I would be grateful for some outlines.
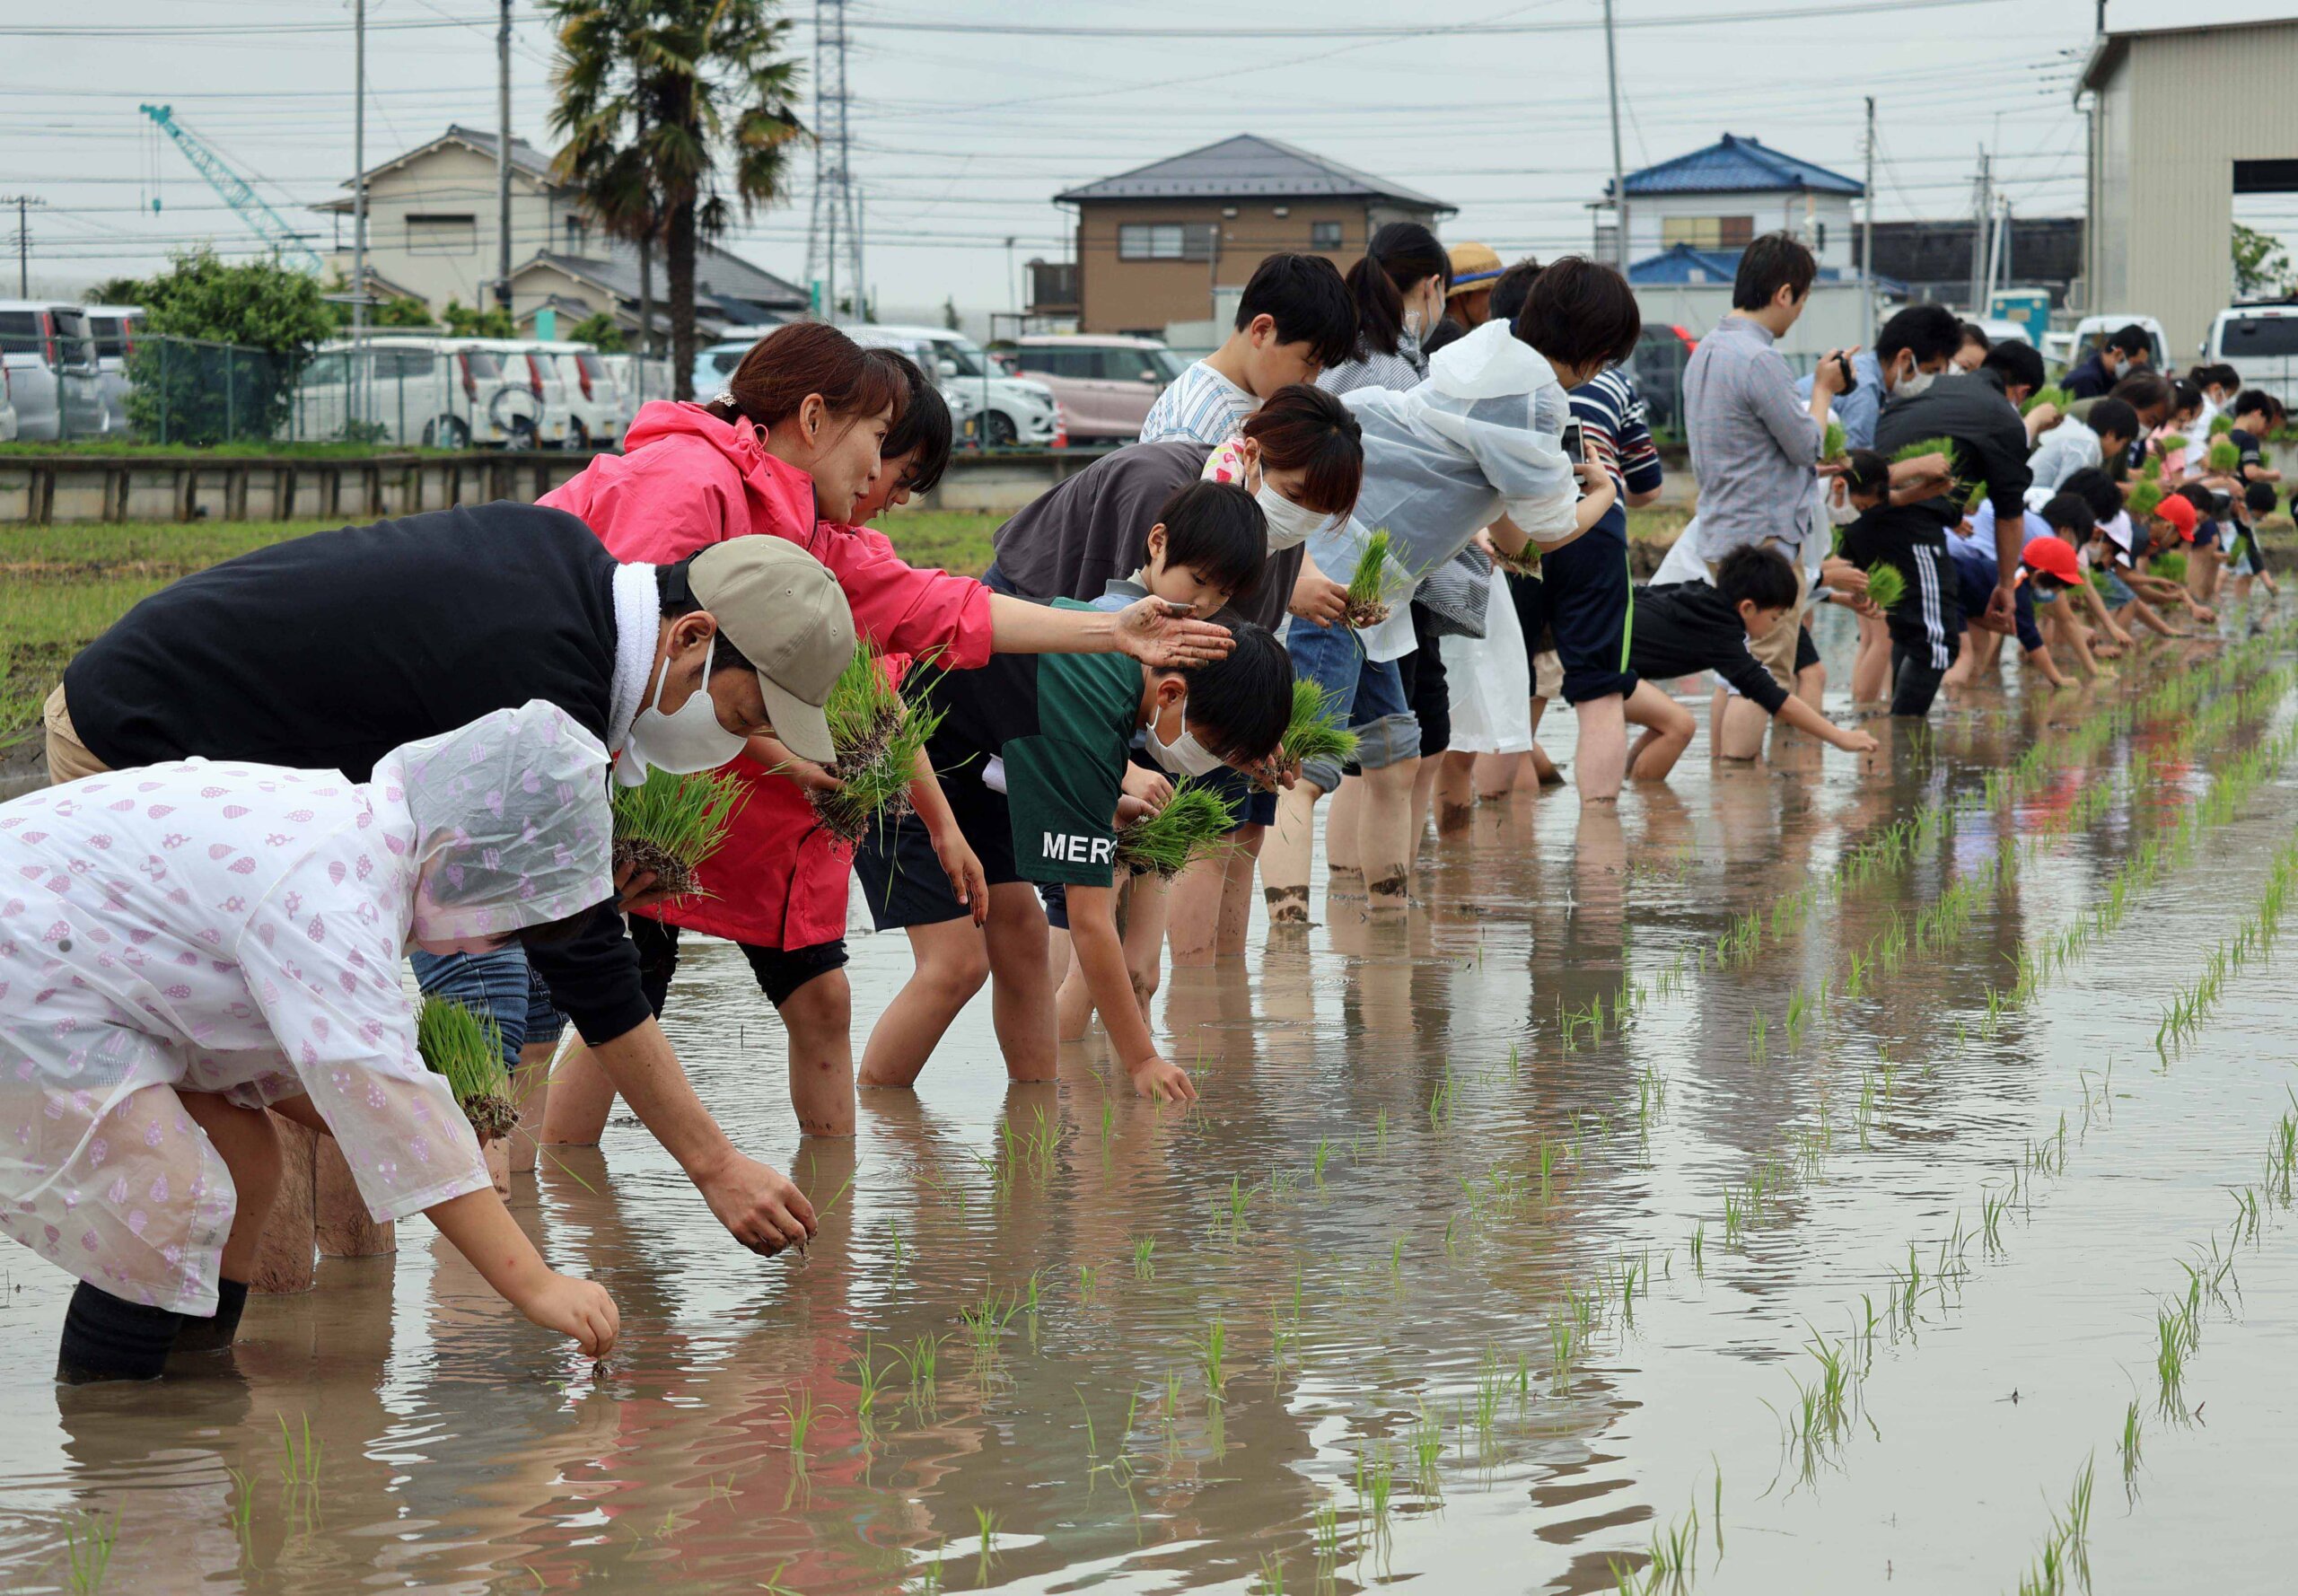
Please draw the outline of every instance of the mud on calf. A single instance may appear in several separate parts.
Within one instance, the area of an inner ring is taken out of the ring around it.
[[[1368,883],[1368,897],[1375,899],[1385,898],[1404,899],[1408,893],[1409,876],[1405,873],[1399,873]]]
[[[1264,896],[1270,919],[1276,923],[1306,923],[1309,917],[1308,890],[1304,885],[1264,889]]]

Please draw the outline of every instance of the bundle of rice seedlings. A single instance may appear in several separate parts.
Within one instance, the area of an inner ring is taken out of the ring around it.
[[[1346,763],[1355,753],[1357,740],[1334,703],[1334,696],[1313,680],[1294,680],[1291,715],[1279,744],[1279,760],[1294,766],[1312,759]]]
[[[1115,860],[1136,874],[1153,873],[1168,881],[1191,862],[1209,851],[1236,821],[1232,802],[1195,778],[1182,777],[1162,809],[1128,824],[1118,833]]]
[[[2138,525],[2160,505],[2165,495],[2160,483],[2152,478],[2142,478],[2131,489],[2126,499],[2126,508],[2134,523]]]
[[[1839,422],[1830,419],[1826,425],[1820,454],[1820,463],[1824,464],[1840,460],[1847,454],[1847,433]]]
[[[1947,459],[1950,471],[1954,469],[1955,453],[1954,440],[1946,434],[1908,443],[1893,452],[1890,463],[1896,464],[1931,454],[1938,454]]]
[[[2219,475],[2232,475],[2238,469],[2240,462],[2240,450],[2231,440],[2216,435],[2206,453],[2205,467],[2209,473]]]
[[[1868,581],[1867,596],[1879,609],[1888,611],[1900,601],[1906,592],[1905,576],[1896,566],[1880,561],[1865,569]]]
[[[2222,413],[2214,417],[2209,427],[2209,435],[2215,439],[2221,437],[2233,430],[2233,421],[2231,416]]]
[[[2189,440],[2184,434],[2170,434],[2164,435],[2160,442],[2161,452],[2165,455],[2183,450],[2188,446]]]
[[[917,759],[943,715],[907,701],[889,679],[879,651],[865,644],[858,648],[834,686],[825,706],[837,754],[828,771],[842,784],[837,790],[810,790],[808,796],[824,829],[846,843],[858,842],[873,826],[890,824],[909,811],[909,788],[915,777]]]
[[[1383,597],[1386,587],[1385,569],[1391,545],[1391,536],[1384,527],[1373,532],[1347,584],[1348,607],[1344,618],[1352,628],[1362,630],[1379,626],[1389,618],[1390,610]]]
[[[656,890],[671,897],[692,895],[698,890],[696,869],[723,845],[728,827],[747,796],[738,777],[720,771],[679,776],[651,768],[643,785],[616,788],[611,798],[614,821],[613,862],[618,873],[626,864],[654,876]]]
[[[2140,474],[2143,480],[2154,481],[2161,478],[2163,469],[2161,456],[2150,453],[2145,460]]]
[[[2063,387],[2049,385],[2037,390],[2021,406],[2021,412],[2023,417],[2039,406],[2048,403],[2063,413],[2073,399]]]
[[[504,1064],[501,1034],[491,1018],[481,1016],[454,999],[425,995],[417,1013],[417,1049],[427,1069],[443,1076],[481,1143],[507,1137],[516,1127],[517,1109],[510,1096],[511,1080]]]
[[[2154,556],[2149,565],[2153,574],[2183,585],[2187,580],[2188,557],[2184,550],[2177,550]]]

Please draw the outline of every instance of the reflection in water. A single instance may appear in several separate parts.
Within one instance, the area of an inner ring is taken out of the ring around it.
[[[1428,849],[1410,916],[1375,920],[1343,899],[1241,960],[1170,973],[1158,1022],[1205,1092],[1194,1112],[1162,1111],[1122,1090],[1098,1038],[1064,1047],[1058,1085],[1008,1084],[981,1004],[960,1021],[922,1094],[864,1093],[857,1138],[794,1144],[780,1108],[781,1050],[731,949],[702,943],[682,964],[673,1039],[739,1142],[782,1158],[825,1215],[806,1255],[770,1262],[730,1250],[676,1169],[626,1119],[599,1152],[551,1148],[513,1207],[555,1265],[599,1277],[621,1304],[627,1340],[610,1367],[592,1368],[506,1316],[473,1272],[420,1225],[393,1258],[327,1262],[316,1293],[254,1303],[232,1368],[145,1390],[52,1390],[29,1354],[0,1382],[10,1492],[0,1557],[13,1584],[61,1583],[66,1532],[118,1515],[111,1589],[339,1590],[369,1580],[434,1590],[854,1591],[980,1583],[1331,1587],[1428,1573],[1448,1589],[1601,1590],[1712,1488],[1743,1534],[1702,1581],[1771,1589],[1762,1571],[1822,1540],[1845,1569],[1908,1557],[1882,1530],[1801,1517],[1823,1485],[1780,1473],[1776,1409],[1811,1359],[1811,1316],[1893,1291],[1881,1270],[1909,1233],[1935,1232],[2022,1142],[2048,1136],[2058,1093],[2110,1048],[2128,1060],[2151,1032],[2154,972],[2219,934],[2294,820],[2291,794],[2265,781],[2214,837],[2153,876],[2146,904],[2065,984],[1998,1013],[2024,951],[2092,912],[2117,879],[2171,840],[2232,760],[2286,724],[2275,695],[2198,731],[2191,705],[2138,714],[2112,738],[2080,735],[2162,680],[2135,671],[2113,688],[2028,698],[1968,692],[1928,730],[1898,726],[1868,770],[1794,744],[1755,767],[1682,767],[1674,786],[1582,810],[1569,793],[1517,794]],[[858,939],[852,975],[864,1015],[905,972],[899,939]],[[29,1272],[8,1300],[26,1347],[47,1345],[65,1293]],[[2054,751],[2017,791],[1990,784],[2040,737]],[[1949,817],[1873,868],[1852,865],[1924,815]],[[2077,1288],[2042,1268],[2026,1285],[2048,1306]],[[1982,1577],[2009,1584],[2024,1544],[2007,1544]],[[1919,1314],[1890,1355],[1927,1359]],[[1891,1464],[1829,1453],[1844,1481]]]

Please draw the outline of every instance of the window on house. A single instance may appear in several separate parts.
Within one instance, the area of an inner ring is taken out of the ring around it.
[[[1310,246],[1312,250],[1333,251],[1342,249],[1342,224],[1337,221],[1311,222],[1311,228]]]
[[[476,253],[476,215],[419,214],[411,212],[406,215],[408,251],[413,255],[460,255]]]
[[[1827,247],[1827,224],[1823,221],[1816,221],[1814,224],[1815,232],[1814,246],[1815,252],[1823,253]]]
[[[566,250],[569,254],[578,256],[585,255],[587,243],[587,224],[580,217],[569,215],[565,220]]]
[[[1129,260],[1210,260],[1213,257],[1215,229],[1211,224],[1172,223],[1121,224],[1118,230],[1118,258]]]
[[[1663,248],[1671,248],[1680,243],[1701,250],[1724,250],[1744,249],[1755,237],[1754,218],[1750,215],[1729,216],[1668,216],[1662,220],[1662,241]]]

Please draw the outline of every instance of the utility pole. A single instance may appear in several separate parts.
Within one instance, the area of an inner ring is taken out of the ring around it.
[[[1862,235],[1863,303],[1863,346],[1873,349],[1876,332],[1876,270],[1874,261],[1875,164],[1876,157],[1875,101],[1872,95],[1865,97],[1864,204]]]
[[[1613,0],[1603,0],[1615,214],[1615,263],[1624,276],[1629,265],[1628,221],[1628,201],[1625,191],[1617,72],[1617,57]]]
[[[352,289],[354,359],[359,363],[349,393],[352,420],[364,420],[364,352],[367,322],[366,300],[367,189],[364,158],[364,31],[366,0],[354,0],[355,22],[355,177],[354,278]]]
[[[510,158],[512,138],[511,82],[512,0],[500,0],[497,37],[498,73],[498,145],[496,171],[498,224],[498,267],[496,292],[496,303],[507,313],[510,308],[512,264]]]
[[[0,205],[13,205],[19,212],[17,235],[19,264],[19,298],[29,298],[28,272],[29,241],[28,207],[45,205],[45,201],[38,197],[20,194],[0,197]]]
[[[1987,267],[1987,246],[1991,205],[1991,180],[1988,153],[1982,145],[1978,152],[1978,164],[1973,196],[1973,216],[1974,229],[1969,290],[1969,301],[1974,319],[1983,313],[1983,287]]]

